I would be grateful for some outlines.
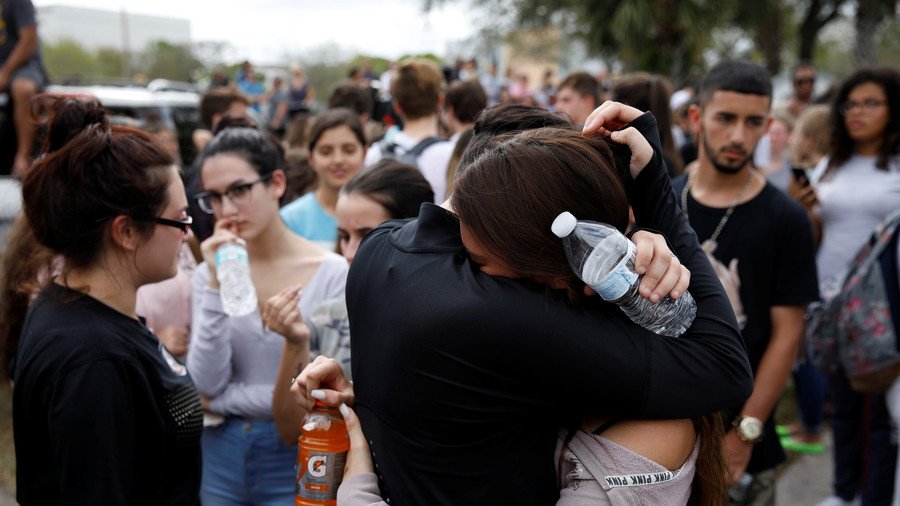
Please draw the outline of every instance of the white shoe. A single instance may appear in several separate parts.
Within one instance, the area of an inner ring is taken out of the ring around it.
[[[816,506],[859,506],[860,502],[859,498],[854,498],[854,500],[848,501],[844,500],[837,496],[831,496],[818,503]]]

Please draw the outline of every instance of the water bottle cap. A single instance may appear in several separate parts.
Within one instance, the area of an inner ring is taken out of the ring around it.
[[[576,218],[571,213],[566,211],[559,214],[551,225],[551,229],[556,236],[563,238],[571,234],[575,227],[577,222]]]

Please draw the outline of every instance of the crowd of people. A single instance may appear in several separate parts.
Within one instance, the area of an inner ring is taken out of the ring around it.
[[[120,126],[96,99],[40,94],[40,60],[27,53],[35,21],[19,12],[21,47],[1,54],[0,87],[28,88],[29,130],[22,140],[38,147],[18,150],[10,172],[20,178],[23,210],[4,243],[0,315],[1,365],[12,385],[19,504],[294,504],[299,425],[314,399],[341,408],[351,443],[338,504],[631,504],[774,505],[778,467],[790,452],[821,453],[829,426],[834,460],[833,493],[821,506],[900,504],[897,430],[900,425],[900,379],[881,392],[856,392],[840,366],[817,368],[803,331],[808,305],[822,299],[878,225],[900,210],[900,73],[890,68],[860,68],[823,95],[815,96],[816,68],[805,62],[792,69],[792,97],[776,104],[767,70],[753,62],[724,61],[678,92],[665,76],[636,72],[605,79],[577,70],[555,82],[550,71],[536,90],[521,73],[499,79],[494,65],[481,75],[474,59],[444,69],[419,58],[392,63],[382,76],[363,64],[329,94],[325,107],[300,66],[268,83],[247,61],[230,80],[219,74],[198,103],[203,127],[193,134],[197,159],[182,167],[177,148],[157,125]],[[573,270],[549,224],[563,211],[614,226],[634,241],[640,295],[654,302],[691,293],[698,313],[685,334],[671,339],[644,329],[586,287]],[[227,242],[245,246],[258,306],[244,317],[224,311],[215,254]],[[801,418],[793,425],[775,426],[775,408],[792,381]],[[900,307],[888,300],[889,319],[900,325]]]

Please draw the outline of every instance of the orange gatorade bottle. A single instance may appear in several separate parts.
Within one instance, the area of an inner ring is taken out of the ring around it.
[[[337,489],[342,480],[349,444],[348,434],[344,420],[337,408],[331,408],[317,400],[313,409],[307,413],[302,422],[301,435],[298,440],[299,449],[298,454],[295,505],[300,506],[336,506]]]

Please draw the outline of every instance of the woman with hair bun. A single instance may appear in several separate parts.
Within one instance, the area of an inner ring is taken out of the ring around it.
[[[186,195],[172,157],[147,134],[128,127],[111,126],[99,102],[49,97],[40,103],[50,119],[43,154],[23,182],[24,213],[37,241],[62,259],[61,271],[30,306],[22,332],[14,376],[14,436],[17,455],[17,499],[20,504],[198,504],[201,466],[200,440],[202,413],[198,396],[188,371],[177,363],[135,313],[136,293],[139,286],[171,278],[176,272],[180,250],[190,230]]]

